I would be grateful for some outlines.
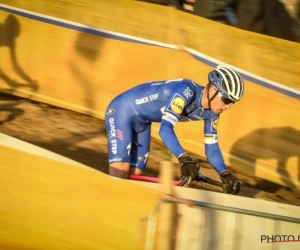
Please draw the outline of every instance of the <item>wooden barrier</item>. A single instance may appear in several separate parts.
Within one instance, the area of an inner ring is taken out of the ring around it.
[[[160,237],[156,237],[156,240],[154,241],[155,249],[159,249],[174,250],[176,246],[176,232],[178,225],[177,221],[179,217],[178,210],[178,204],[163,204],[158,210],[158,227],[155,233]],[[171,184],[174,179],[174,167],[172,162],[165,161],[160,163],[160,169],[161,187],[162,197],[174,197],[175,193],[174,192],[174,186]],[[144,250],[149,250],[154,249],[150,247]]]
[[[70,0],[61,1],[57,0],[45,1],[47,0],[33,0],[29,2],[20,0],[0,0],[1,3],[31,11],[84,24],[92,27],[96,27],[161,42],[184,46],[195,50],[216,59],[250,72],[256,75],[294,88],[300,90],[299,78],[297,77],[300,66],[300,44],[265,36],[251,32],[241,30],[205,19],[163,6],[153,4],[149,4],[132,0],[109,0],[96,2],[91,0],[83,0],[76,3]]]
[[[20,142],[13,138],[5,138],[9,148],[0,144],[0,205],[0,249],[39,249],[48,250],[72,249],[76,250],[87,249],[179,249],[222,250],[226,249],[263,250],[270,246],[271,238],[277,235],[276,241],[283,240],[284,235],[290,236],[285,240],[298,240],[299,223],[288,222],[287,218],[296,221],[300,219],[300,208],[296,206],[188,188],[177,187],[162,189],[162,185],[158,184],[116,179],[85,166],[79,166],[42,149],[36,155],[23,151],[24,149],[32,151],[36,148],[25,142]],[[177,206],[176,221],[172,229],[172,245],[166,238],[170,229],[165,219],[171,219],[171,214],[167,211],[173,206]],[[276,249],[281,250],[285,249],[288,243],[288,249],[295,250],[299,249],[298,242],[276,242]],[[169,198],[184,198],[188,200],[187,204],[162,202],[170,192],[175,195]],[[282,216],[281,219],[271,219],[265,215]],[[253,211],[253,215],[246,215],[245,210]],[[154,234],[150,235],[149,226],[153,227]],[[201,207],[191,201],[203,202]],[[262,236],[269,236],[270,240],[262,240]],[[167,175],[165,179],[169,181],[171,176]],[[171,163],[167,163],[165,167],[169,167]],[[154,240],[152,245],[149,241]]]
[[[1,90],[103,118],[106,106],[114,96],[143,81],[188,77],[201,84],[207,84],[207,73],[215,62],[204,56],[199,58],[203,61],[196,60],[190,48],[224,62],[295,89],[281,92],[266,87],[263,81],[255,85],[253,76],[248,76],[246,83],[246,93],[244,99],[221,117],[218,127],[220,144],[226,163],[245,172],[280,184],[299,189],[299,134],[300,116],[298,91],[300,84],[297,74],[300,67],[300,44],[293,43],[240,30],[183,13],[170,8],[131,1],[104,1],[98,2],[84,1],[76,5],[66,0],[62,6],[60,1],[41,2],[7,1],[0,2],[52,16],[82,23],[80,26],[55,20],[43,19],[28,14],[23,18],[19,12],[0,11],[0,23],[3,31],[9,26],[8,32],[0,47],[1,58],[0,85]],[[183,146],[190,151],[204,156],[202,131],[204,125],[200,122],[179,125],[175,129]],[[96,33],[92,26],[180,46],[175,49],[139,43],[135,40],[121,41],[128,38],[109,33]],[[158,124],[153,125],[153,136],[158,138]],[[285,92],[297,93],[293,96],[288,96]]]
[[[1,184],[0,195],[1,210],[0,221],[0,249],[38,249],[51,250],[58,249],[144,249],[146,231],[138,228],[140,220],[149,215],[160,196],[160,192],[127,183],[88,168],[82,168],[47,158],[6,147],[0,145],[0,167],[1,171],[0,180]],[[138,233],[141,238],[136,238]]]

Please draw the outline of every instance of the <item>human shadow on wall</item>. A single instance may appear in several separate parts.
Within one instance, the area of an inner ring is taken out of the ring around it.
[[[267,128],[261,128],[257,129],[236,141],[230,150],[230,154],[237,157],[241,158],[249,162],[253,167],[253,172],[247,174],[254,176],[255,172],[256,163],[258,159],[272,159],[276,160],[276,171],[282,176],[290,176],[286,168],[287,166],[287,162],[290,157],[297,157],[297,166],[295,166],[295,172],[298,173],[298,179],[300,182],[300,152],[299,148],[300,142],[300,131],[288,126],[285,127]],[[287,181],[282,177],[282,182],[290,186],[292,182]],[[234,158],[230,158],[230,164],[234,164],[235,160]],[[291,188],[296,190],[298,188],[293,184]],[[261,180],[264,182],[268,183],[267,181]],[[274,187],[279,187],[275,184]],[[272,190],[275,192],[276,190]]]
[[[94,90],[95,83],[93,82],[94,76],[91,80],[91,76],[96,75],[104,74],[104,72],[101,72],[101,69],[97,68],[97,72],[94,71],[94,65],[99,59],[101,52],[102,45],[104,41],[104,38],[91,34],[85,33],[89,31],[86,27],[82,32],[78,33],[78,35],[74,45],[74,50],[75,54],[79,57],[79,61],[70,60],[69,67],[72,73],[78,84],[80,84],[85,94],[85,101],[86,99],[85,107],[86,107],[92,110],[95,108],[93,104],[95,100],[95,88]]]
[[[19,100],[18,98],[14,99],[13,97],[10,97],[11,102],[7,103],[7,99],[4,97],[8,96],[4,93],[0,93],[0,103],[1,101],[1,100],[5,100],[6,102],[0,104],[0,126],[7,122],[11,122],[12,121],[19,116],[23,115],[24,114],[24,110],[20,108],[16,107],[19,105]],[[11,100],[12,99],[14,100]]]
[[[4,81],[10,88],[8,92],[13,93],[15,89],[26,88],[33,92],[37,92],[38,88],[37,82],[32,79],[23,69],[19,63],[16,52],[16,42],[17,38],[21,33],[21,29],[20,24],[17,18],[13,15],[9,14],[5,19],[4,23],[0,24],[0,51],[2,47],[8,47],[12,67],[14,71],[19,77],[25,81],[25,83],[19,82],[13,79],[8,75],[4,72],[0,64],[0,79],[4,80]]]

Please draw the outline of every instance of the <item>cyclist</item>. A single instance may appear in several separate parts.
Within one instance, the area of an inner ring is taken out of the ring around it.
[[[217,172],[222,180],[224,192],[227,193],[237,194],[241,183],[230,173],[225,165],[221,151],[218,144],[217,127],[218,121],[220,114],[230,108],[234,103],[242,98],[244,93],[244,81],[237,71],[227,66],[219,65],[208,73],[208,84],[205,86],[201,86],[189,79],[182,79],[155,81],[146,82],[130,89],[114,98],[107,108],[105,118],[105,123],[108,139],[109,174],[116,177],[123,178],[127,178],[129,173],[134,174],[141,175],[145,169],[149,153],[150,145],[151,126],[152,122],[156,122],[160,123],[159,135],[165,145],[178,159],[182,175],[196,180],[199,170],[199,166],[185,151],[180,144],[174,131],[174,127],[177,122],[185,122],[203,120],[204,122],[205,153],[210,164]]]

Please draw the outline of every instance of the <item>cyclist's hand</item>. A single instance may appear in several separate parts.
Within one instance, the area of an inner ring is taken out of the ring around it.
[[[235,195],[239,193],[241,184],[240,183],[238,180],[233,177],[231,173],[227,170],[226,170],[221,173],[220,177],[222,181],[222,186],[224,193],[231,194]]]
[[[181,174],[186,177],[191,177],[191,180],[195,180],[197,178],[199,171],[200,165],[196,162],[190,157],[186,155],[183,155],[178,158],[181,168]]]

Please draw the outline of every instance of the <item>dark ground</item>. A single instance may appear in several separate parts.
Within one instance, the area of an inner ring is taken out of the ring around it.
[[[0,132],[33,144],[67,157],[108,174],[108,165],[106,149],[106,138],[103,120],[46,104],[33,101],[6,94],[0,93]],[[239,195],[254,198],[295,205],[300,205],[300,196],[299,192],[278,185],[258,178],[255,178],[233,170],[229,167],[231,171],[242,183],[242,189]],[[151,153],[149,157],[148,165],[145,175],[158,176],[159,164],[162,160],[170,160],[172,155],[166,150],[161,141],[153,139],[151,146]],[[210,166],[205,159],[193,154],[190,155],[201,163],[201,172],[209,177],[218,179],[218,175]],[[196,187],[211,190],[220,190],[217,188],[211,187],[205,184],[201,185],[197,183]],[[175,176],[179,177],[179,167],[175,167]]]

